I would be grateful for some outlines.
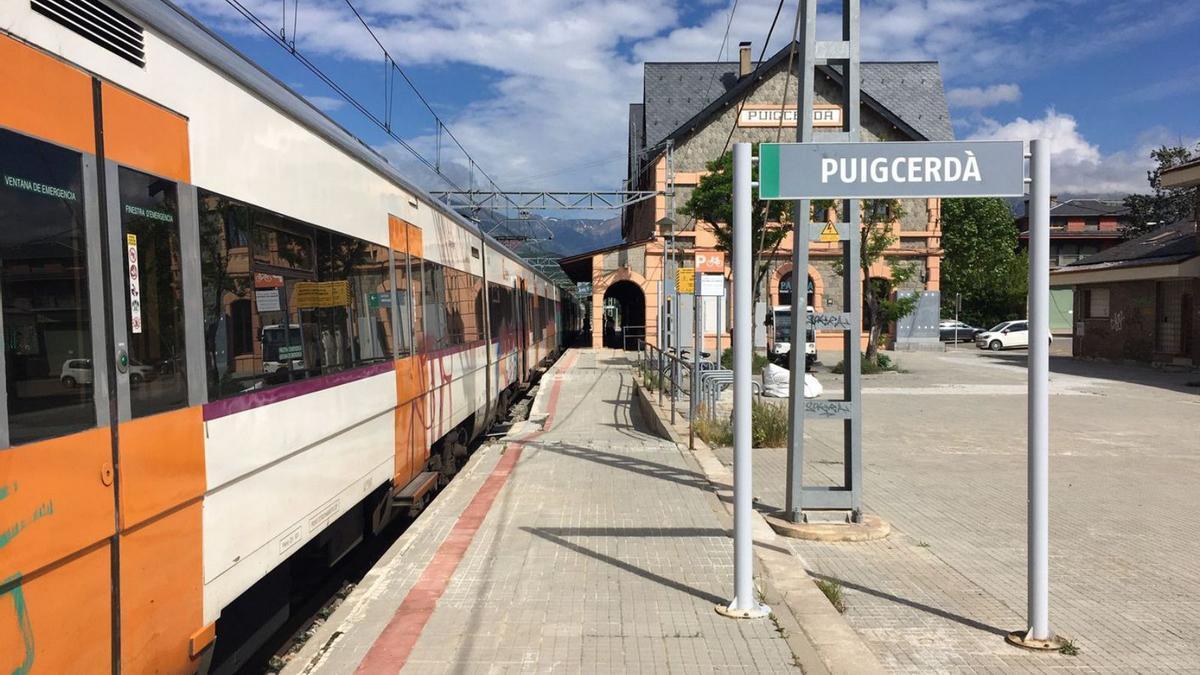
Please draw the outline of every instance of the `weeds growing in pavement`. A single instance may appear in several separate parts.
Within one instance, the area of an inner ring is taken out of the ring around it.
[[[695,433],[707,444],[712,447],[731,446],[733,441],[732,428],[729,419],[698,417],[695,421]]]
[[[1077,656],[1080,651],[1078,647],[1073,640],[1065,639],[1062,646],[1060,647],[1059,652],[1064,655],[1071,656]]]
[[[752,447],[781,447],[787,444],[789,430],[787,410],[784,406],[755,401],[752,406]]]
[[[755,401],[752,406],[752,447],[758,448],[767,447],[781,447],[786,444],[788,437],[788,417],[786,407],[779,405]],[[710,418],[698,416],[696,422],[696,434],[709,445],[716,447],[733,445],[733,435],[731,419],[724,417]]]
[[[816,583],[818,587],[837,611],[843,614],[846,610],[846,604],[842,586],[838,582],[829,580],[817,580]]]
[[[653,368],[643,365],[638,368],[645,387],[648,391],[654,391],[658,389],[659,385],[659,372]]]
[[[906,372],[898,364],[885,354],[878,354],[876,361],[871,361],[864,354],[861,359],[861,374],[867,375],[888,372]],[[839,361],[830,371],[835,374],[843,374],[845,369],[844,365],[844,361]]]

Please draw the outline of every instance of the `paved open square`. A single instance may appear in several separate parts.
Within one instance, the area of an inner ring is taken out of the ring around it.
[[[897,672],[1200,672],[1200,544],[1193,525],[1200,502],[1200,390],[1185,384],[1198,376],[1051,358],[1050,615],[1053,630],[1074,640],[1078,656],[1024,652],[1003,642],[1005,632],[1024,628],[1026,593],[1026,412],[1024,352],[984,353],[969,347],[944,353],[905,353],[893,355],[908,372],[864,377],[864,505],[893,525],[889,538],[866,543],[824,543],[789,540],[814,578],[835,581],[844,588],[848,606],[845,616],[887,669]],[[841,434],[836,422],[808,422],[805,473],[809,484],[833,484],[841,479]],[[782,449],[755,449],[755,491],[764,510],[783,506],[786,457]],[[841,390],[840,377],[818,372],[827,392]],[[719,448],[722,461],[731,462],[731,449]]]

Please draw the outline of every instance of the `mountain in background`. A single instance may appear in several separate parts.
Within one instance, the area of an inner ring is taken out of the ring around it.
[[[533,213],[526,219],[506,219],[503,214],[490,210],[482,209],[474,216],[484,231],[501,241],[523,257],[543,257],[560,258],[621,243],[620,216],[606,219],[546,217]]]

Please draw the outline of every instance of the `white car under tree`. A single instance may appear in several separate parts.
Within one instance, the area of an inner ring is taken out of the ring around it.
[[[998,351],[1005,349],[1020,348],[1027,348],[1029,343],[1028,320],[1014,320],[1001,323],[975,336],[975,341],[977,348]],[[1054,341],[1051,336],[1050,342]]]

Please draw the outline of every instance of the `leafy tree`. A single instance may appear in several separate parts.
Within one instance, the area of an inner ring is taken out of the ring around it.
[[[862,200],[861,208],[860,249],[860,267],[863,278],[863,316],[869,336],[865,359],[873,364],[878,363],[878,350],[883,327],[910,314],[916,307],[918,299],[915,294],[904,298],[894,297],[894,291],[916,276],[918,265],[885,254],[899,239],[893,228],[906,214],[900,201],[895,199]],[[872,269],[878,261],[885,259],[888,263],[890,276],[877,276]],[[845,275],[840,259],[834,262],[834,270],[839,275]]]
[[[1018,251],[1018,231],[1010,209],[1004,200],[996,198],[958,198],[942,200],[941,212],[942,244],[945,254],[941,270],[942,300],[952,307],[956,294],[960,294],[962,306],[960,318],[973,325],[988,327],[1006,319],[1023,316],[1027,291],[1028,257]]]
[[[702,177],[685,204],[678,209],[679,213],[706,223],[715,236],[719,250],[732,254],[733,242],[732,216],[733,164],[731,151],[707,163],[708,174]],[[776,200],[765,201],[757,198],[757,188],[753,188],[751,204],[752,227],[751,232],[751,254],[754,261],[753,297],[758,298],[772,259],[791,230],[790,215],[791,202]],[[758,181],[758,167],[756,163],[752,167],[752,181]],[[752,151],[757,156],[757,143]]]
[[[1151,152],[1151,157],[1156,163],[1156,167],[1146,173],[1153,194],[1136,194],[1127,196],[1124,202],[1130,213],[1123,218],[1123,233],[1126,238],[1134,238],[1159,226],[1197,217],[1197,213],[1200,209],[1200,187],[1180,188],[1164,188],[1161,183],[1161,175],[1164,170],[1177,166],[1200,154],[1200,142],[1192,152],[1182,146],[1163,146]]]

